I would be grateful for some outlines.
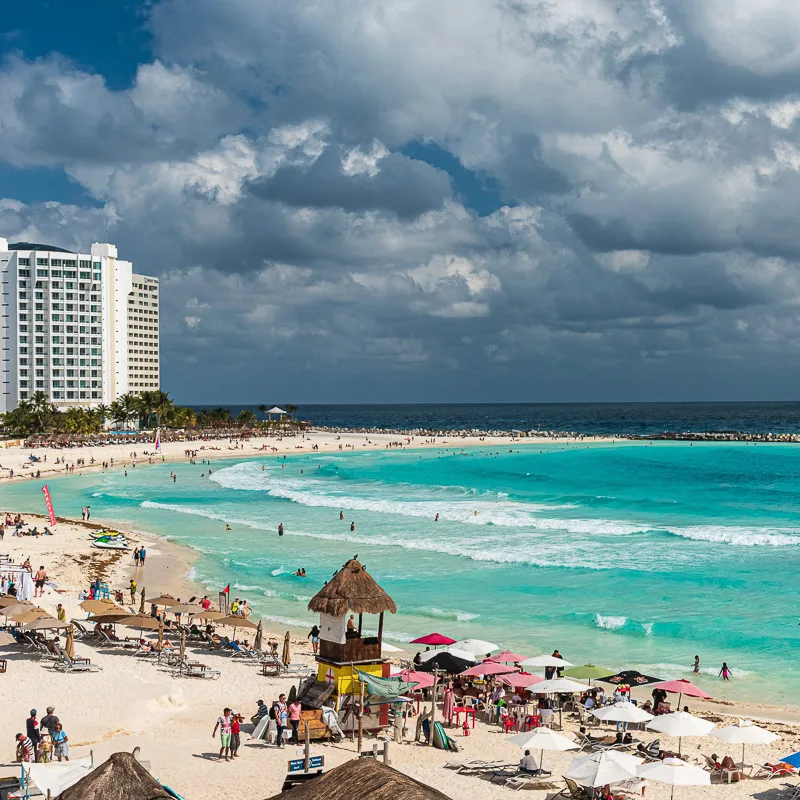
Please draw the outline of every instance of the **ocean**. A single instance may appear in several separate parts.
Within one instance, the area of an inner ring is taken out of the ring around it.
[[[308,628],[315,620],[306,608],[309,599],[342,563],[355,554],[396,601],[399,612],[385,622],[387,638],[397,644],[433,630],[459,638],[480,638],[532,655],[558,650],[572,663],[634,668],[662,678],[689,677],[694,656],[699,654],[704,675],[696,681],[715,697],[778,703],[795,703],[800,682],[796,666],[800,633],[795,605],[800,554],[800,446],[781,444],[642,442],[567,445],[548,442],[488,448],[323,453],[224,460],[208,465],[160,464],[121,471],[49,480],[56,512],[74,516],[88,503],[95,518],[111,519],[182,542],[201,552],[193,576],[214,593],[227,584],[268,620]],[[39,481],[3,486],[4,507],[44,512]],[[733,680],[725,685],[716,676],[724,659],[733,668]],[[292,575],[298,567],[306,568],[306,580]],[[276,536],[281,521],[287,535]]]

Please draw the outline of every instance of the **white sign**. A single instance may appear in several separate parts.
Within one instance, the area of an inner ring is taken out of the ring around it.
[[[327,641],[335,643],[344,644],[346,637],[346,624],[345,615],[337,617],[331,616],[324,613],[320,615],[320,638]]]

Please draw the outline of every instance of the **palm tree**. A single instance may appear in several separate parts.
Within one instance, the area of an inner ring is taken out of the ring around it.
[[[294,413],[298,410],[298,406],[292,404],[286,403],[285,408],[289,416],[290,420],[294,421]]]
[[[266,414],[268,408],[267,405],[263,404],[259,404],[257,408],[259,412],[263,415],[267,415]]]
[[[257,416],[252,410],[244,409],[237,415],[238,422],[244,427],[252,427],[257,421]]]

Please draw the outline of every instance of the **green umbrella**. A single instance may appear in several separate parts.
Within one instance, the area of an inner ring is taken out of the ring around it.
[[[592,664],[584,664],[586,665],[572,667],[564,671],[563,676],[575,679],[582,679],[591,681],[592,679],[596,680],[609,674],[609,670],[603,667],[598,667]]]

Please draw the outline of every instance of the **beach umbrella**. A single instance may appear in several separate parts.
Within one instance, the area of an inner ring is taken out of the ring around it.
[[[678,680],[667,681],[656,684],[653,688],[663,690],[670,693],[679,693],[678,706],[680,706],[680,700],[683,695],[704,699],[711,699],[711,696],[698,687],[694,685],[687,679],[676,679]]]
[[[52,616],[48,612],[40,608],[35,608],[25,607],[20,609],[12,615],[8,615],[12,622],[24,625],[40,618],[47,618]]]
[[[455,658],[472,663],[475,663],[477,660],[474,654],[457,647],[453,646],[440,651],[428,651],[421,654],[421,660],[423,664],[445,653],[449,654]]]
[[[486,655],[495,650],[499,650],[499,646],[485,640],[471,639],[457,641],[452,648],[465,651],[477,656]]]
[[[3,615],[8,618],[11,618],[18,615],[34,610],[40,611],[46,614],[46,612],[41,607],[37,607],[27,601],[20,601],[6,606],[2,611]]]
[[[679,754],[681,749],[681,741],[683,737],[699,737],[706,736],[714,729],[714,724],[708,721],[685,712],[679,711],[658,716],[646,725],[648,729],[665,734],[669,736],[678,737],[679,741]]]
[[[541,676],[524,672],[511,673],[498,675],[497,680],[505,685],[514,688],[519,688],[526,689],[531,688],[538,683],[544,681],[544,678]]]
[[[291,662],[291,642],[290,633],[288,630],[285,634],[283,647],[282,652],[282,661],[284,665],[288,666]]]
[[[516,668],[501,664],[485,661],[459,673],[459,677],[479,677],[487,675],[493,675],[514,672]]]
[[[169,595],[159,595],[158,597],[152,598],[147,599],[147,603],[163,606],[175,606],[180,605],[180,601],[173,597]]]
[[[474,656],[467,654],[468,658],[460,657],[456,655],[448,650],[444,650],[431,653],[432,657],[427,659],[418,668],[419,671],[425,671],[430,672],[436,669],[447,673],[453,675],[460,673],[474,664],[475,660]]]
[[[613,751],[604,751],[575,758],[564,776],[573,780],[581,786],[595,788],[637,778],[637,769],[643,761],[629,754]]]
[[[696,766],[687,763],[680,759],[674,758],[667,758],[662,761],[641,765],[636,772],[640,778],[649,779],[672,786],[671,798],[673,797],[675,786],[711,785],[710,773]]]
[[[597,678],[599,681],[616,685],[620,685],[641,686],[661,682],[663,679],[645,675],[635,670],[625,670],[615,674]]]
[[[224,618],[227,616],[225,613],[218,611],[210,611],[212,610],[205,611],[201,609],[200,611],[192,614],[190,616],[209,621],[216,621]]]
[[[742,759],[744,763],[745,749],[746,744],[757,745],[765,745],[770,744],[780,738],[777,734],[755,725],[751,720],[740,720],[735,724],[714,730],[710,735],[727,743],[742,743]]]
[[[226,626],[234,628],[233,635],[234,640],[237,628],[247,629],[257,629],[259,625],[243,617],[234,615],[232,616],[227,616],[216,620],[216,625]]]
[[[506,650],[485,660],[497,663],[514,664],[518,664],[526,659],[527,657],[523,655],[511,652]]]
[[[141,600],[140,604],[139,613],[144,614],[145,612],[145,589],[146,588],[142,587],[141,592]]]
[[[456,640],[436,632],[435,632],[410,641],[409,644],[419,644],[436,647],[439,646],[448,646],[456,643]]]
[[[525,732],[516,734],[507,738],[508,742],[519,747],[540,751],[539,767],[542,768],[543,753],[545,750],[552,751],[567,751],[581,748],[578,744],[562,735],[547,728],[541,727]]]
[[[599,680],[600,678],[609,674],[609,670],[603,667],[599,667],[592,664],[586,664],[582,666],[571,667],[563,671],[563,676],[580,680],[589,680],[590,686],[592,680]]]
[[[560,658],[548,655],[542,655],[535,657],[529,658],[519,663],[519,666],[524,667],[544,667],[562,668],[574,666],[572,663]]]
[[[7,595],[0,597],[0,609],[17,604],[31,606],[34,604],[29,601],[19,600],[16,596],[10,595]]]
[[[259,621],[256,634],[255,636],[253,648],[256,652],[260,652],[262,648],[263,632],[263,628],[262,621]]]
[[[74,625],[70,624],[67,630],[65,648],[66,653],[70,659],[74,659]]]
[[[563,694],[583,692],[587,690],[588,686],[565,678],[556,678],[554,679],[548,679],[534,682],[536,687],[533,691],[537,694]]]
[[[83,610],[90,614],[100,614],[108,610],[112,610],[121,608],[109,599],[92,599],[88,600],[84,600],[80,605]]]
[[[639,708],[631,702],[623,701],[591,711],[592,715],[603,721],[610,721],[628,723],[638,723],[647,722],[655,718],[653,715]]]
[[[788,764],[797,768],[800,768],[800,750],[786,757],[782,757],[779,762],[783,763]]]
[[[392,645],[386,642],[381,642],[381,653],[392,653],[403,652],[403,649]]]
[[[23,626],[23,630],[28,631],[32,631],[56,629],[64,629],[70,627],[69,623],[63,622],[51,617],[41,617],[28,623]]]
[[[186,639],[186,634],[185,629],[181,629],[180,635],[179,646],[179,654],[178,652],[179,663],[182,663],[185,657]]]
[[[196,605],[190,604],[178,604],[165,608],[165,612],[167,609],[169,613],[174,613],[186,614],[190,616],[196,615],[198,611],[202,612],[202,608]]]
[[[410,670],[400,670],[399,675],[403,681],[418,684],[414,687],[416,690],[433,687],[434,682],[434,677],[429,673]]]

